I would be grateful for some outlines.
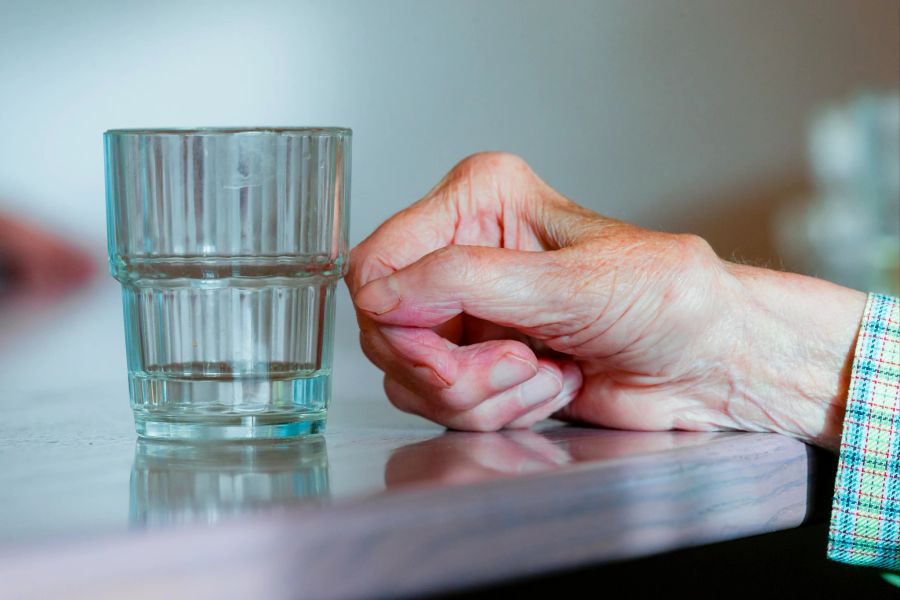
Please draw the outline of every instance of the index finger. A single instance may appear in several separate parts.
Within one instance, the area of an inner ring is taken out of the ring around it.
[[[452,242],[455,228],[455,210],[444,200],[427,196],[418,202],[391,217],[351,251],[346,283],[352,295],[367,282],[390,274],[416,261],[427,254]]]
[[[418,202],[393,216],[351,252],[350,264],[346,280],[351,295],[371,280],[386,276],[415,262],[434,251],[451,244],[500,247],[534,251],[563,248],[587,236],[595,236],[599,226],[614,223],[564,198],[542,181],[520,157],[500,152],[474,154],[454,166],[437,186]]]
[[[504,244],[539,249],[541,245],[529,227],[513,227],[514,231],[506,231],[510,221],[517,221],[524,197],[536,191],[536,177],[524,161],[516,156],[500,152],[484,152],[467,157],[454,166],[436,186],[421,200],[390,218],[351,252],[350,265],[346,281],[352,296],[364,283],[390,274],[415,262],[435,250],[454,243],[472,245],[500,246]]]

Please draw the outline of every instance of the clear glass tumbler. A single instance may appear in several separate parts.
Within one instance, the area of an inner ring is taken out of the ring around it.
[[[323,431],[331,387],[331,369],[336,285],[347,269],[351,131],[343,128],[241,128],[227,129],[112,130],[105,133],[108,244],[110,273],[122,284],[130,397],[139,436],[168,439],[257,439],[290,437]]]

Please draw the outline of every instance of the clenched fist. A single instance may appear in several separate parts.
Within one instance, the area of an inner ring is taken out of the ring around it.
[[[422,199],[390,219],[352,251],[347,280],[361,326],[361,345],[368,358],[385,373],[385,391],[394,405],[452,428],[478,431],[527,427],[550,416],[623,429],[747,430],[780,432],[835,449],[839,443],[848,363],[866,295],[811,278],[731,264],[719,259],[702,238],[655,232],[601,216],[573,203],[546,185],[519,157],[489,152],[464,159]]]

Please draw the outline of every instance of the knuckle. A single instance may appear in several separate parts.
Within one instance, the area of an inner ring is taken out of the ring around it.
[[[355,272],[360,284],[364,284],[374,279],[388,275],[395,271],[390,259],[378,251],[372,251],[365,255],[360,255],[355,267]]]
[[[400,411],[419,416],[448,427],[455,428],[453,424],[460,412],[447,406],[441,400],[436,400],[432,391],[414,391],[415,385],[411,388],[403,384],[401,378],[395,373],[391,375],[385,375],[383,382],[384,390],[390,403]]]
[[[440,264],[451,262],[458,260],[460,253],[460,246],[454,245],[450,245],[444,246],[433,251],[429,256],[429,261]]]
[[[358,286],[359,288],[359,265],[361,258],[356,248],[351,251],[346,267],[347,271],[345,280],[351,292],[355,291]]]
[[[455,175],[464,176],[485,172],[489,172],[508,177],[517,177],[531,174],[531,169],[525,160],[516,154],[505,152],[491,151],[473,154],[465,158],[456,165],[452,171]]]
[[[350,250],[348,261],[348,268],[352,271],[358,271],[366,268],[370,268],[370,264],[373,260],[377,260],[376,257],[378,249],[367,242],[362,242]]]
[[[360,347],[365,357],[377,368],[382,371],[386,371],[389,365],[389,362],[382,346],[380,346],[374,335],[361,330],[359,339]]]
[[[406,393],[398,383],[388,376],[383,377],[383,388],[386,395],[391,404],[400,411],[412,414],[418,414],[411,403],[406,400]]]
[[[527,429],[542,419],[539,415],[528,415],[512,422],[506,425],[506,429],[517,430]]]
[[[698,235],[694,234],[676,234],[675,239],[676,243],[682,251],[687,254],[696,256],[700,258],[704,258],[716,254],[711,246],[705,239]]]
[[[670,271],[684,275],[702,272],[713,272],[720,263],[718,256],[709,243],[703,238],[694,234],[674,234],[669,237],[669,242],[665,257],[660,264]]]
[[[455,426],[460,429],[477,432],[493,432],[502,429],[507,421],[502,419],[503,416],[496,411],[486,412],[477,407],[457,417]]]
[[[468,280],[474,270],[471,265],[473,255],[467,246],[449,245],[432,252],[429,256],[427,270],[432,280],[436,282],[456,281],[460,280],[464,281]]]
[[[581,337],[583,336],[568,334],[549,337],[545,342],[549,348],[556,352],[568,355],[578,355],[580,350],[586,343]],[[588,344],[592,338],[588,338],[587,340]]]
[[[496,172],[515,174],[526,174],[532,172],[526,161],[521,157],[515,154],[506,152],[488,152],[483,155],[482,159],[487,167]]]
[[[374,356],[376,356],[375,349],[375,344],[370,333],[364,330],[360,330],[359,337],[359,344],[364,354],[370,361],[374,362]]]
[[[438,397],[441,403],[448,409],[452,411],[462,411],[471,409],[478,405],[480,401],[469,394],[451,388],[440,393]]]

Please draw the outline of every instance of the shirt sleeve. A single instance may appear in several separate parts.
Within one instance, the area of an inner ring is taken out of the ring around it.
[[[900,571],[900,299],[872,293],[868,299],[857,341],[846,407],[829,533],[828,555],[830,559],[851,564]]]

